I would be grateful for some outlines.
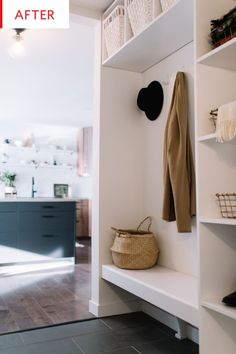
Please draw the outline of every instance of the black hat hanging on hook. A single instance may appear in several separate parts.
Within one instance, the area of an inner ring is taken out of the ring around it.
[[[137,100],[137,104],[140,110],[144,111],[148,119],[152,121],[156,120],[159,116],[162,110],[164,99],[164,95],[162,86],[158,81],[154,81],[150,83],[148,87],[144,88],[142,88],[139,92]]]

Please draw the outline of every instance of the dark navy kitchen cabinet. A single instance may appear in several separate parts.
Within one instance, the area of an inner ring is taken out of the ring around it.
[[[44,260],[48,260],[75,256],[75,227],[76,223],[75,216],[75,202],[35,202],[4,202],[0,203],[0,246],[4,252],[7,248],[9,256],[6,263],[6,257],[0,257],[0,264],[7,263],[22,262]],[[10,249],[14,250],[11,257]]]

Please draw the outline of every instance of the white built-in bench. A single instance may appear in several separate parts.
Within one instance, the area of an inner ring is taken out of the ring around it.
[[[102,278],[107,281],[135,295],[157,307],[198,328],[198,278],[184,274],[164,267],[158,266],[145,270],[126,270],[120,269],[113,265],[103,265],[102,270]]]

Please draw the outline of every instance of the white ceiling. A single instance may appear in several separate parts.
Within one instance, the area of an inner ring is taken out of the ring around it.
[[[80,126],[91,124],[93,106],[94,54],[94,28],[79,24],[78,16],[71,14],[70,29],[64,30],[28,30],[23,33],[24,41],[25,56],[19,59],[14,59],[10,57],[8,52],[14,41],[12,30],[0,30],[0,122],[7,121],[14,126],[15,122],[23,122],[57,124]]]
[[[102,12],[107,9],[109,5],[114,1],[112,0],[71,0],[71,3],[74,4],[78,5],[82,7],[91,9],[96,10]]]

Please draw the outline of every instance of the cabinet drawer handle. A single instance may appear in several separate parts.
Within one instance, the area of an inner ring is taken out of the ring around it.
[[[53,238],[60,237],[58,235],[50,234],[46,234],[42,235],[42,237],[47,238]]]
[[[43,215],[42,218],[54,218],[56,216],[52,215]]]
[[[52,205],[45,205],[43,206],[42,207],[42,208],[47,209],[52,209],[55,207]]]

